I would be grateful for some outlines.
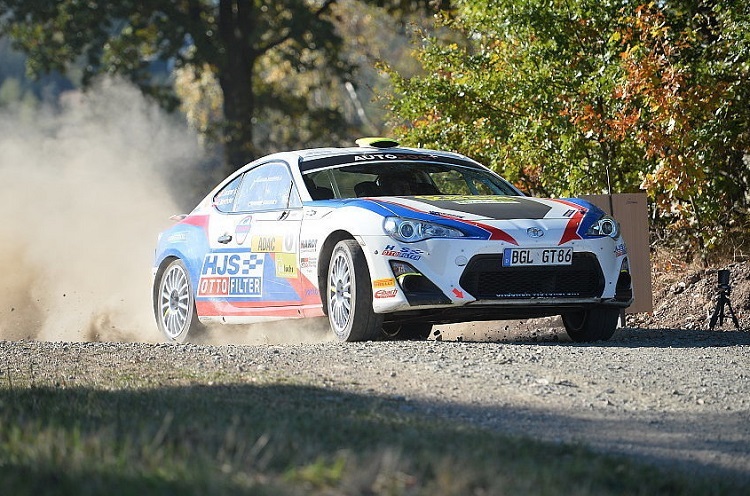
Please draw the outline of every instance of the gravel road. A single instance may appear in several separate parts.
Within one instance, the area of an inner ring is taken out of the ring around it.
[[[750,332],[726,331],[619,329],[610,342],[591,345],[572,344],[555,331],[526,333],[518,336],[498,333],[493,341],[467,341],[478,337],[465,328],[460,333],[449,328],[426,342],[373,342],[342,344],[324,339],[309,343],[230,345],[175,345],[135,343],[60,343],[25,341],[0,341],[0,382],[31,374],[36,383],[95,386],[105,384],[108,371],[115,366],[169,385],[171,367],[200,375],[208,371],[220,371],[228,380],[243,382],[276,380],[391,398],[405,411],[473,423],[499,431],[554,442],[579,443],[603,451],[624,454],[679,469],[730,477],[750,486]]]

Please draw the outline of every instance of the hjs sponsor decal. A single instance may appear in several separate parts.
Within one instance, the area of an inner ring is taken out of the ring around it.
[[[198,296],[257,297],[262,295],[262,279],[263,255],[259,255],[246,252],[242,253],[216,253],[206,255],[201,271],[201,276],[198,283]]]
[[[223,277],[204,277],[199,280],[198,296],[254,297],[258,297],[262,295],[262,279],[259,277],[234,277],[227,276]]]
[[[384,256],[403,258],[413,260],[419,260],[424,253],[423,250],[402,247],[397,251],[395,245],[387,245],[381,253]]]

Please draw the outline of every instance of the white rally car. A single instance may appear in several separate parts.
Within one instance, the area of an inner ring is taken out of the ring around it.
[[[154,262],[153,306],[158,326],[169,341],[182,342],[206,323],[236,324],[327,315],[333,332],[342,341],[372,340],[382,337],[427,338],[434,324],[561,315],[568,335],[575,341],[607,340],[614,332],[620,311],[633,301],[627,251],[616,221],[594,206],[580,199],[543,199],[527,197],[489,169],[464,156],[447,152],[399,147],[393,140],[359,139],[360,147],[313,149],[274,154],[249,163],[220,183],[189,215],[180,216],[177,224],[160,234]]]

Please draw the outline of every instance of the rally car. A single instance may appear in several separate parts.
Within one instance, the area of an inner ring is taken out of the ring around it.
[[[575,341],[607,340],[613,335],[621,309],[631,304],[633,297],[627,250],[616,221],[594,205],[579,199],[546,199],[529,197],[486,167],[463,155],[442,151],[402,147],[387,139],[362,139],[358,147],[311,149],[273,154],[247,164],[221,182],[190,214],[177,217],[178,222],[159,236],[153,268],[153,306],[158,326],[168,341],[183,342],[205,324],[245,324],[271,320],[327,316],[333,333],[342,342],[388,338],[425,339],[434,324],[561,315],[568,335]]]

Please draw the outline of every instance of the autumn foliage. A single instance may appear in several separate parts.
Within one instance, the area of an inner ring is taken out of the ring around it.
[[[486,163],[524,189],[537,194],[567,196],[591,193],[647,191],[649,198],[654,230],[688,243],[696,252],[728,240],[734,242],[750,229],[748,220],[750,175],[748,164],[750,113],[750,8],[743,2],[665,2],[568,0],[564,1],[466,0],[456,2],[457,10],[443,18],[444,32],[418,39],[415,52],[424,70],[421,75],[407,78],[389,70],[397,91],[390,103],[397,132],[406,142],[458,150]]]

